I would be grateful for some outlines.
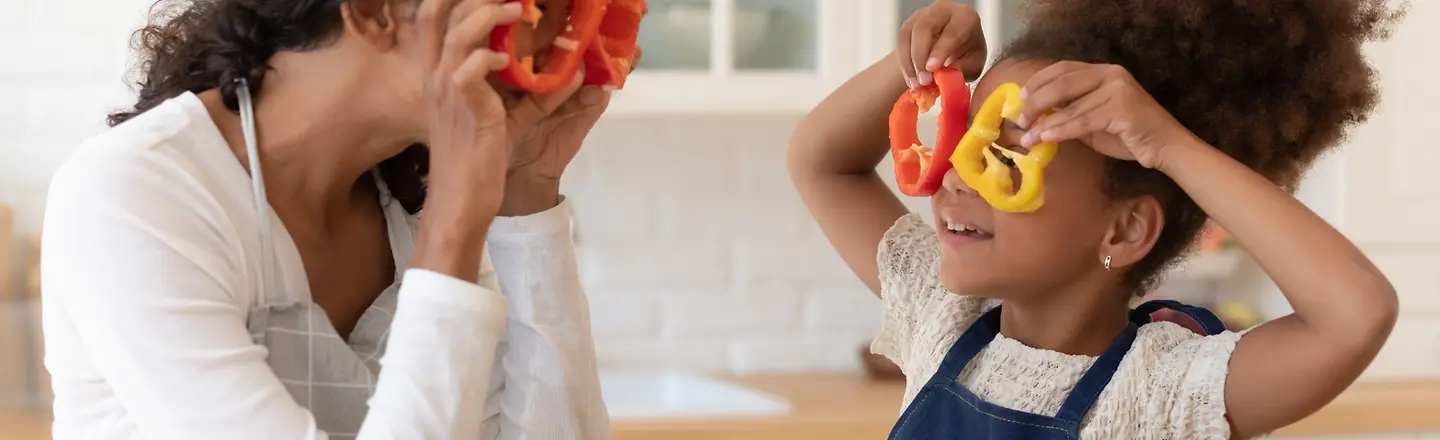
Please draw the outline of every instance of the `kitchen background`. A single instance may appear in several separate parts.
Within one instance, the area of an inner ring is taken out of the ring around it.
[[[785,144],[798,119],[834,87],[890,50],[901,20],[929,0],[650,0],[651,12],[641,32],[646,60],[565,176],[565,190],[574,204],[576,238],[593,313],[594,335],[619,438],[792,438],[832,438],[886,430],[898,411],[898,385],[867,379],[860,351],[879,326],[880,303],[850,274],[809,218],[785,175]],[[1392,338],[1361,384],[1326,411],[1286,432],[1295,436],[1400,432],[1379,438],[1421,438],[1440,426],[1440,313],[1440,178],[1428,169],[1440,156],[1422,133],[1436,111],[1440,87],[1425,79],[1439,66],[1421,44],[1440,35],[1440,5],[1421,0],[1390,42],[1370,48],[1384,80],[1384,106],[1342,151],[1325,157],[1309,175],[1298,197],[1362,246],[1400,290],[1403,312]],[[9,432],[44,437],[46,393],[38,326],[38,282],[33,278],[46,190],[51,174],[82,139],[103,129],[105,112],[132,104],[130,34],[142,24],[152,0],[10,0],[0,25],[0,118],[0,439]],[[1217,230],[1208,237],[1203,252],[1156,294],[1210,305],[1241,328],[1290,311],[1274,285]],[[1012,0],[977,0],[993,49],[1021,31]],[[911,208],[929,213],[927,199],[910,199]]]

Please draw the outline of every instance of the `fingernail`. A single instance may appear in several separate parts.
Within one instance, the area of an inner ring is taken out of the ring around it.
[[[597,105],[602,102],[604,92],[599,87],[593,86],[586,86],[581,91],[580,102],[585,105],[590,106]]]
[[[1039,134],[1039,140],[1049,142],[1055,140],[1056,133],[1052,130],[1045,130]]]
[[[908,77],[904,77],[904,79],[906,83],[908,88],[913,89],[917,88],[915,81],[911,78],[907,76]]]
[[[917,79],[920,86],[927,86],[931,84],[932,78],[931,74],[926,71],[917,72]]]
[[[1022,88],[1019,94],[1020,98],[1022,101],[1028,99],[1029,95],[1029,93],[1028,89]]]
[[[947,67],[953,67],[953,64],[955,60],[953,56],[948,58],[944,61],[943,65]]]
[[[942,65],[942,60],[935,58],[930,58],[927,62],[926,66],[926,70],[932,71],[939,69]]]
[[[1022,114],[1017,118],[1016,125],[1023,129],[1028,128],[1029,122],[1026,114]]]
[[[1020,142],[1021,146],[1026,148],[1030,147],[1033,143],[1034,139],[1033,140],[1034,134],[1032,133],[1026,133],[1021,137]]]
[[[522,10],[522,2],[510,2],[502,5],[503,11],[507,13],[520,13]]]

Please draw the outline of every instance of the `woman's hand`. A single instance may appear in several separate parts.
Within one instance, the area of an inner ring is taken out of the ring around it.
[[[429,74],[424,87],[426,103],[429,107],[429,145],[431,156],[428,192],[415,265],[472,281],[477,277],[486,231],[500,207],[511,150],[506,130],[506,110],[499,95],[487,81],[487,76],[509,64],[508,55],[485,50],[483,42],[497,24],[513,22],[521,16],[520,3],[504,3],[500,0],[425,0],[420,7],[418,21]]]
[[[585,138],[608,107],[612,93],[596,86],[580,86],[585,72],[580,71],[567,87],[550,94],[525,94],[510,106],[509,130],[512,135],[515,148],[511,158],[505,197],[499,213],[503,216],[523,216],[543,211],[558,204],[560,178],[581,147]],[[637,62],[640,52],[637,47]]]
[[[1025,107],[1017,125],[1029,131],[1020,141],[1027,148],[1037,143],[1079,140],[1102,154],[1124,160],[1135,160],[1148,168],[1160,168],[1166,148],[1177,143],[1196,141],[1195,136],[1154,100],[1123,67],[1112,65],[1099,65],[1067,61],[1054,64],[1036,73],[1022,89],[1021,99],[1025,101]],[[1037,116],[1053,108],[1054,113],[1036,122]]]
[[[969,4],[958,4],[951,0],[936,0],[933,4],[917,11],[904,22],[900,31],[897,50],[902,72],[908,86],[912,89],[930,85],[933,80],[932,72],[945,65],[961,70],[967,80],[976,80],[981,73],[987,60],[987,48],[978,13]]]

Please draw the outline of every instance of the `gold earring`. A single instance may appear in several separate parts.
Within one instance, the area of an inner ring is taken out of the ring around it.
[[[1111,271],[1111,259],[1112,261],[1112,257],[1107,255],[1104,259],[1103,265],[1104,264],[1105,271]]]

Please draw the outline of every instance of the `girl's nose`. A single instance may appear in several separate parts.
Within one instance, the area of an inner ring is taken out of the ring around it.
[[[974,190],[964,183],[955,170],[951,168],[945,175],[942,181],[942,190],[955,195],[966,194],[975,195]]]

